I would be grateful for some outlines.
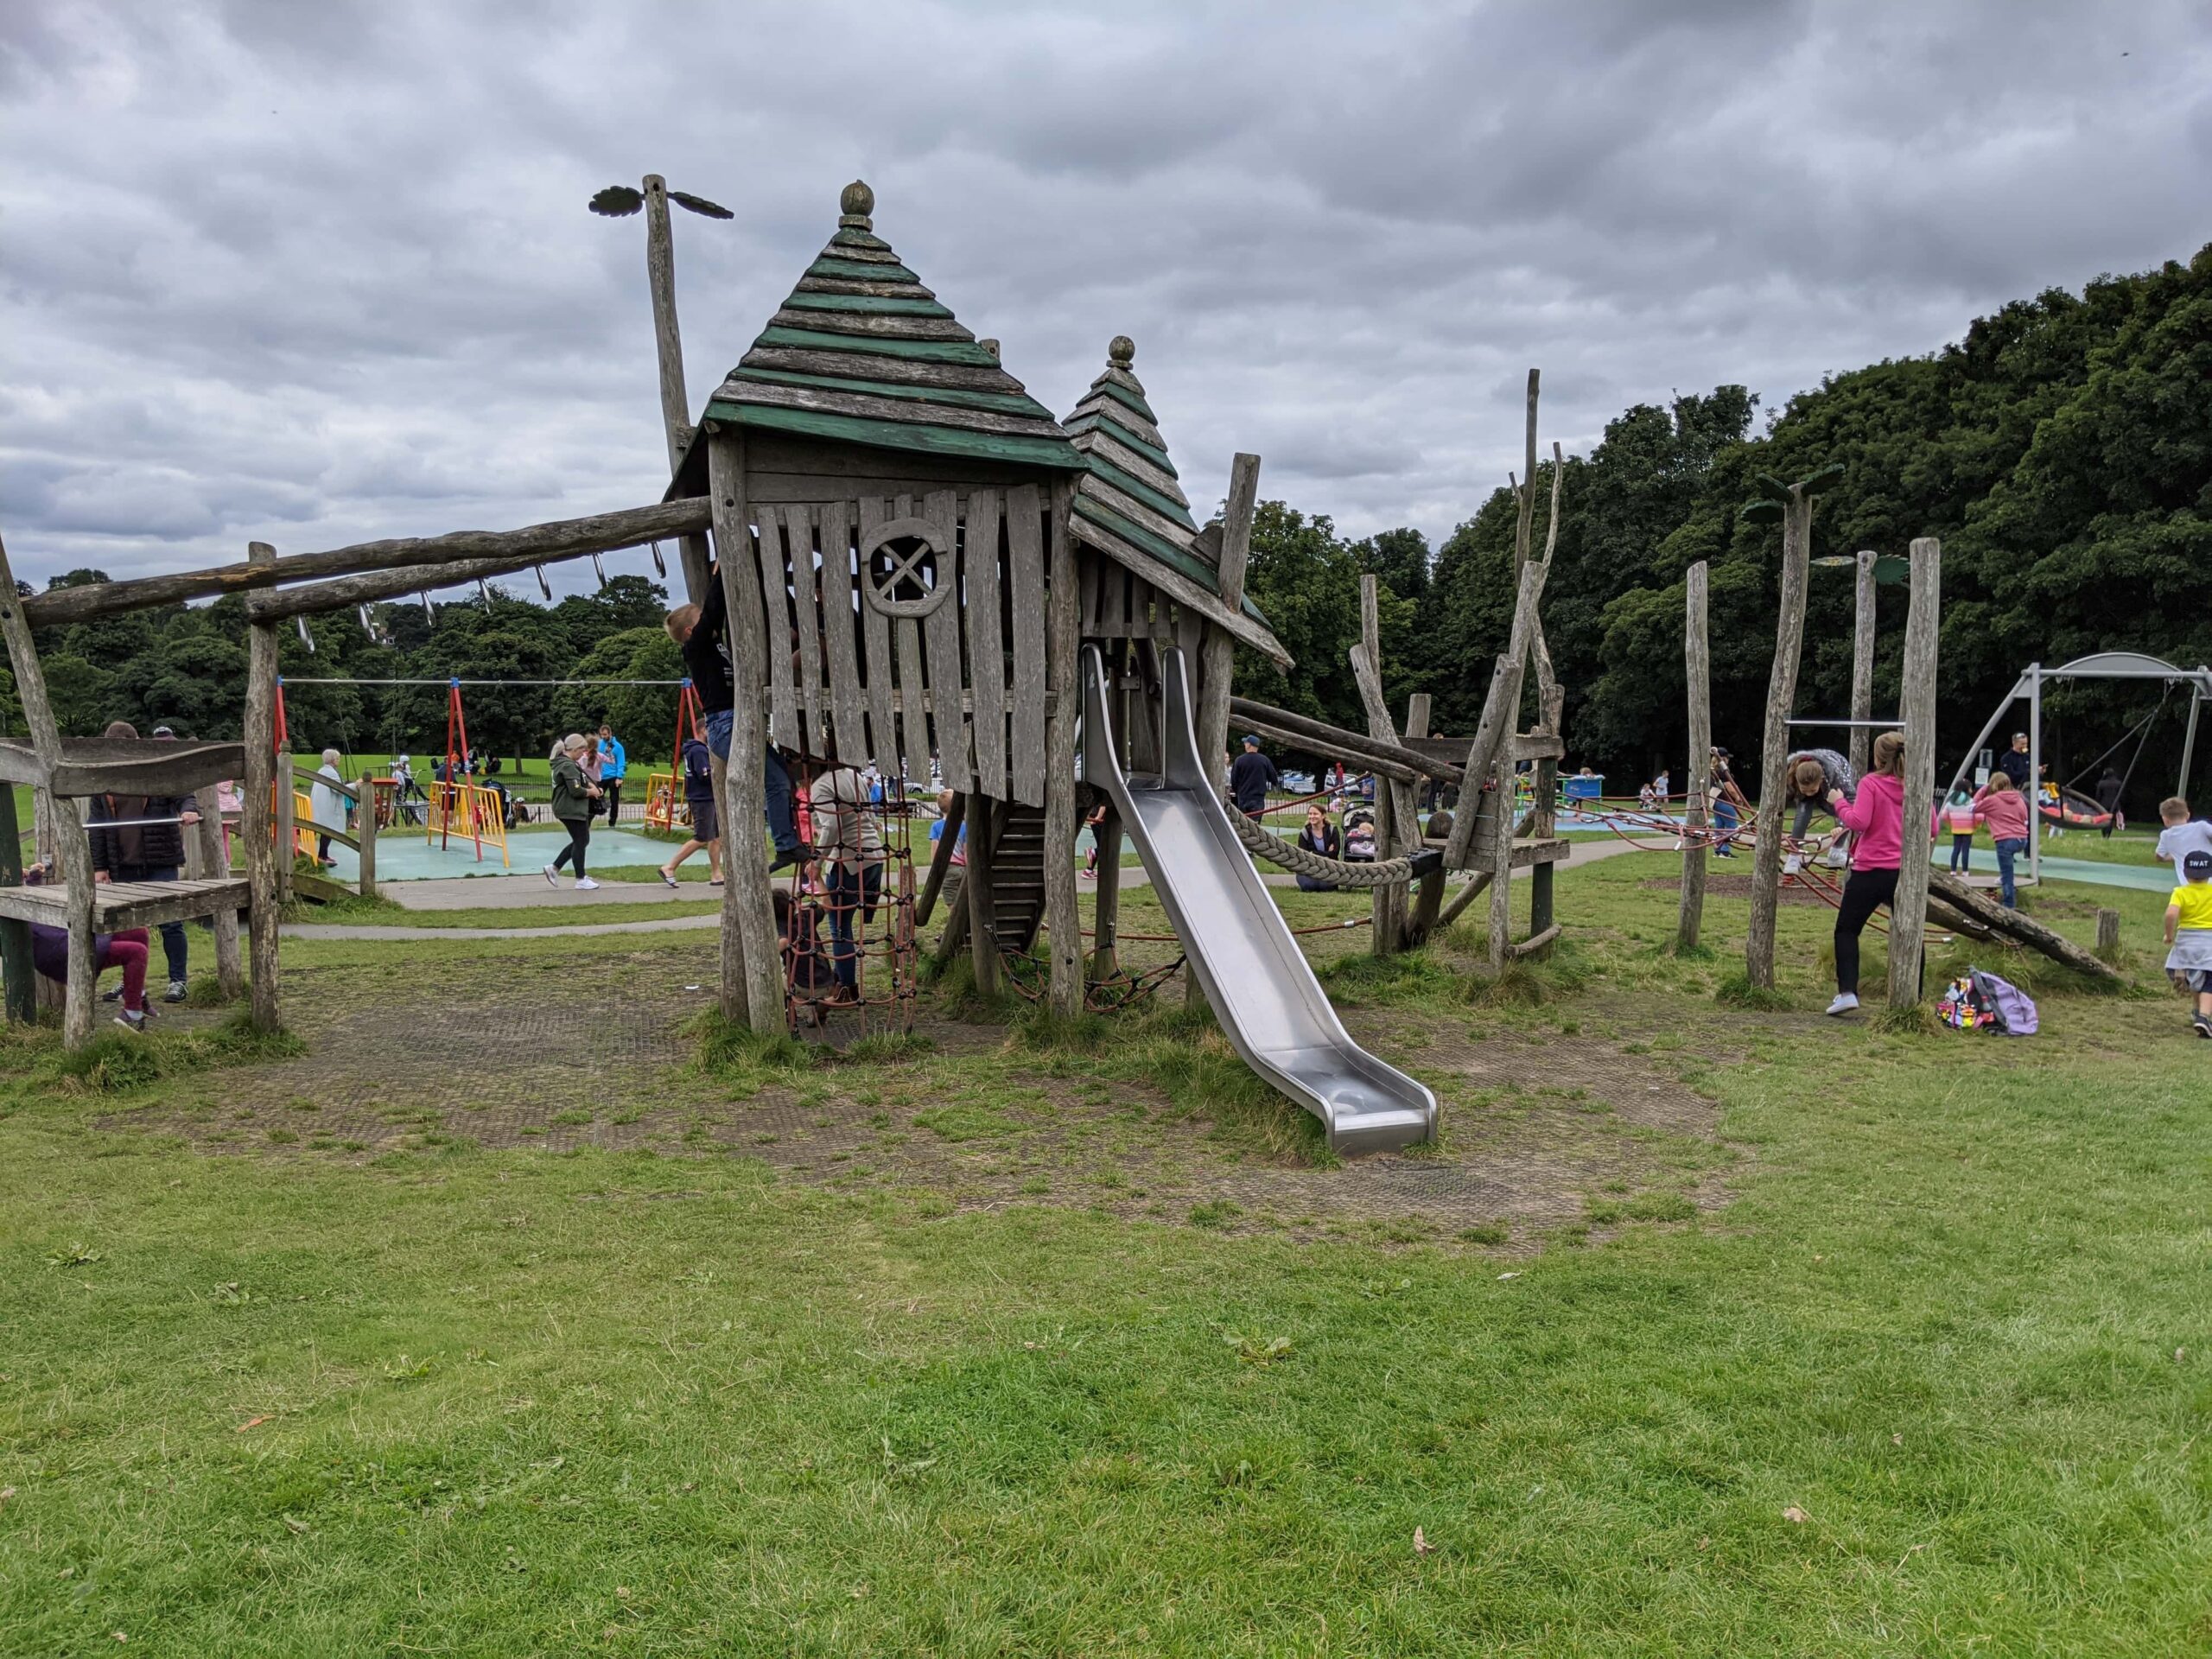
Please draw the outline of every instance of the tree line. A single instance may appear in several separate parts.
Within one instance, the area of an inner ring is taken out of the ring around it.
[[[1564,686],[1570,764],[1598,766],[1624,786],[1685,760],[1682,646],[1685,571],[1708,561],[1715,739],[1754,771],[1778,603],[1779,531],[1742,516],[1761,473],[1787,479],[1841,465],[1815,518],[1813,556],[1903,552],[1914,536],[1939,536],[1944,548],[1939,773],[1943,775],[2023,667],[2113,648],[2142,651],[2187,667],[2212,660],[2212,245],[2188,262],[2010,303],[1939,352],[1836,374],[1770,410],[1740,384],[1630,407],[1611,421],[1589,453],[1567,458],[1555,558],[1543,605],[1548,639]],[[1288,671],[1241,652],[1239,690],[1313,716],[1364,729],[1345,654],[1357,637],[1361,575],[1379,577],[1384,682],[1396,707],[1415,689],[1431,692],[1438,730],[1470,733],[1510,621],[1515,501],[1502,485],[1436,549],[1412,528],[1351,540],[1325,515],[1267,500],[1255,518],[1248,589],[1297,662]],[[644,577],[623,576],[549,607],[505,590],[423,607],[410,601],[309,620],[315,649],[283,636],[283,672],[306,677],[677,680],[682,668],[660,626],[666,594]],[[221,737],[238,733],[245,681],[245,613],[232,599],[50,629],[38,641],[64,728],[94,733],[113,718]],[[470,736],[494,753],[542,755],[553,736],[608,717],[634,748],[658,755],[674,726],[673,690],[512,687],[467,692]],[[443,687],[295,686],[286,695],[295,747],[440,750],[445,739]],[[2158,685],[2082,684],[2046,698],[2046,749],[2062,781],[2161,703]],[[1798,714],[1847,715],[1854,588],[1850,569],[1814,569]],[[2173,785],[2181,745],[2177,702],[2152,724],[2126,805],[2139,817]],[[1897,709],[1905,590],[1881,588],[1877,711]],[[1535,480],[1540,547],[1552,480],[1548,461]],[[22,727],[0,670],[0,720]],[[53,585],[104,579],[80,569]]]
[[[1548,639],[1564,686],[1570,764],[1591,764],[1627,784],[1684,761],[1684,573],[1708,561],[1715,740],[1755,771],[1778,602],[1780,531],[1742,518],[1760,473],[1790,480],[1836,462],[1843,477],[1818,499],[1812,555],[1904,554],[1912,537],[1933,534],[1943,542],[1938,774],[1944,777],[2022,669],[2105,650],[2138,650],[2188,667],[2212,661],[2212,245],[2189,261],[2009,303],[1940,352],[1835,374],[1764,416],[1756,396],[1737,384],[1624,410],[1587,454],[1567,458],[1557,550],[1543,605]],[[1249,652],[1238,661],[1239,688],[1303,713],[1364,729],[1344,653],[1357,637],[1357,578],[1372,570],[1388,594],[1382,611],[1385,683],[1397,708],[1414,689],[1432,693],[1439,729],[1471,733],[1511,613],[1514,499],[1502,486],[1433,553],[1420,532],[1405,528],[1358,541],[1338,537],[1330,519],[1267,502],[1255,522],[1249,590],[1300,662],[1287,676]],[[2084,683],[2046,694],[2045,748],[2062,782],[2161,704],[2158,685]],[[1813,569],[1797,712],[1805,717],[1847,715],[1854,603],[1851,570]],[[2174,786],[2185,702],[2177,696],[2152,724],[2126,804],[2139,818]],[[1897,710],[1906,590],[1878,588],[1877,713]],[[1541,546],[1552,475],[1547,461],[1537,476],[1537,546]]]

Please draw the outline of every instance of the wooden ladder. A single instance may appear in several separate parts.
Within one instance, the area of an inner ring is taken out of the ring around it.
[[[1016,954],[1028,951],[1035,943],[1045,908],[1045,809],[1009,801],[1001,808],[991,861],[991,887],[997,942],[1001,953]]]

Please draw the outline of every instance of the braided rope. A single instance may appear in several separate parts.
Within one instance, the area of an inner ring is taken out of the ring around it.
[[[1415,859],[1404,857],[1377,862],[1351,862],[1324,857],[1281,841],[1241,812],[1231,808],[1227,815],[1241,842],[1253,854],[1292,872],[1332,882],[1341,887],[1371,888],[1406,884],[1415,876]]]

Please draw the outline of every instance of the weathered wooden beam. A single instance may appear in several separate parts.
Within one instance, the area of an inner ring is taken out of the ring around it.
[[[1530,938],[1509,945],[1509,955],[1516,959],[1536,956],[1554,944],[1562,931],[1560,925],[1554,922],[1532,934]]]
[[[236,1000],[245,988],[241,954],[238,906],[232,904],[213,912],[212,924],[219,984],[226,999]],[[223,832],[219,787],[212,785],[201,788],[196,801],[201,821],[194,826],[203,871],[211,879],[232,873]]]
[[[1096,890],[1092,945],[1088,978],[1093,982],[1103,981],[1118,970],[1118,912],[1121,888],[1123,828],[1117,811],[1109,804],[1094,831],[1096,839]]]
[[[696,435],[689,423],[690,413],[674,290],[672,238],[665,184],[662,175],[646,175],[643,181],[647,226],[647,273],[653,314],[662,416],[671,477],[679,469]],[[702,601],[710,569],[704,536],[696,531],[679,539],[686,599],[694,603]]]
[[[704,497],[686,499],[504,531],[466,531],[430,537],[387,539],[252,563],[49,590],[23,601],[23,611],[33,627],[58,626],[103,616],[223,594],[273,588],[283,583],[319,580],[372,571],[417,570],[467,561],[512,558],[513,569],[701,532],[711,521],[710,504]],[[341,596],[302,608],[325,609],[355,601]],[[269,617],[301,613],[271,610]]]
[[[1442,901],[1445,882],[1445,872],[1440,861],[1421,875],[1409,905],[1402,935],[1406,948],[1412,949],[1425,944],[1434,930]],[[1427,732],[1431,719],[1432,696],[1426,691],[1410,694],[1403,735],[1416,739]],[[1410,831],[1416,843],[1425,834],[1425,826]]]
[[[2022,912],[2003,907],[1986,893],[1971,887],[1954,875],[1930,868],[1927,887],[1951,907],[1975,919],[1993,932],[2035,950],[2093,978],[2117,983],[2126,982],[2120,970]],[[1893,912],[1891,949],[1895,952],[1897,929]]]
[[[1052,486],[1050,567],[1046,641],[1048,685],[1058,699],[1047,727],[1043,876],[1046,884],[1043,921],[1048,935],[1048,1007],[1056,1017],[1071,1020],[1083,1012],[1085,955],[1079,914],[1074,847],[1080,825],[1076,806],[1076,730],[1079,709],[1080,590],[1077,554],[1071,522],[1075,486],[1072,477],[1056,478]]]
[[[2101,960],[2116,964],[2120,954],[2120,917],[2118,910],[2101,907],[2096,912],[2096,942],[2094,953]]]
[[[255,622],[249,627],[247,687],[243,726],[244,744],[242,830],[245,839],[249,887],[248,925],[252,1026],[266,1033],[279,1028],[279,854],[271,813],[276,784],[275,708],[278,677],[278,642],[273,623]],[[248,565],[264,570],[272,568],[276,556],[273,546],[256,542],[248,548]],[[289,845],[281,850],[287,865],[291,855]]]
[[[1399,734],[1389,710],[1379,671],[1379,582],[1370,572],[1361,576],[1361,640],[1348,654],[1368,723],[1370,736],[1378,743],[1395,745]],[[1388,779],[1376,794],[1376,858],[1386,861],[1412,849],[1421,836],[1417,804],[1410,781]],[[1407,915],[1406,888],[1395,885],[1371,892],[1371,949],[1376,956],[1393,956],[1403,948]]]
[[[1874,574],[1875,551],[1861,550],[1855,556],[1855,596],[1853,648],[1850,716],[1853,722],[1848,739],[1848,758],[1854,778],[1864,776],[1871,753],[1873,684],[1877,631],[1878,601]]]
[[[1783,512],[1783,550],[1776,646],[1771,664],[1762,745],[1761,791],[1757,810],[1751,912],[1745,947],[1746,975],[1751,986],[1771,990],[1775,980],[1774,957],[1782,852],[1782,825],[1787,793],[1782,774],[1789,747],[1789,722],[1793,710],[1802,647],[1813,499],[1794,486]]]
[[[932,850],[930,866],[914,912],[914,924],[917,928],[927,925],[953,861],[965,817],[968,797],[955,792],[950,804],[943,816],[939,835]]]
[[[16,918],[0,918],[0,1015],[11,1021],[28,1024],[36,1019],[36,990],[33,943],[28,923]],[[0,892],[21,886],[23,875],[20,833],[13,786],[0,785]]]
[[[768,884],[768,842],[759,785],[767,747],[766,720],[760,695],[766,649],[747,494],[745,438],[742,428],[725,426],[709,437],[709,495],[717,562],[729,618],[731,655],[741,694],[735,698],[721,810],[725,881],[721,914],[721,1009],[727,1019],[746,1021],[756,1033],[769,1034],[786,1029],[784,966]]]
[[[1338,760],[1355,762],[1379,776],[1411,783],[1433,776],[1454,784],[1462,780],[1458,763],[1442,763],[1402,743],[1385,744],[1333,725],[1244,697],[1231,696],[1229,711],[1235,722],[1288,744]]]
[[[1007,804],[978,797],[983,807],[969,839],[967,874],[963,887],[968,923],[967,933],[977,993],[984,997],[995,996],[1000,988],[1001,964],[995,906],[995,870],[997,840],[1008,816]]]
[[[1921,1001],[1929,867],[1923,850],[1929,839],[1927,820],[1935,792],[1938,650],[1941,599],[1941,542],[1936,537],[1918,537],[1910,542],[1910,587],[1903,667],[1902,699],[1905,741],[1903,831],[1908,854],[1902,861],[1893,899],[1888,959],[1890,1006],[1900,1009],[1914,1007]]]
[[[1226,789],[1228,737],[1235,640],[1218,625],[1208,624],[1202,649],[1195,721],[1200,761],[1217,793]],[[1234,613],[1243,602],[1261,463],[1258,456],[1239,452],[1234,458],[1222,531],[1217,579],[1219,599]]]
[[[1548,563],[1532,561],[1521,567],[1512,626],[1507,652],[1497,659],[1482,713],[1462,771],[1463,798],[1444,857],[1447,868],[1465,868],[1478,816],[1477,794],[1491,774],[1502,747],[1517,728],[1524,665],[1542,589],[1548,573]],[[1500,802],[1500,817],[1510,812],[1510,804]]]
[[[1699,947],[1708,857],[1702,834],[1706,826],[1712,742],[1708,631],[1708,564],[1701,560],[1692,564],[1687,573],[1685,651],[1688,752],[1686,767],[1685,833],[1676,945],[1679,953]]]

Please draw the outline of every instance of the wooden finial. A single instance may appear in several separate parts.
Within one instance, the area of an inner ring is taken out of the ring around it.
[[[993,338],[986,338],[977,341],[978,345],[990,354],[995,360],[1001,357],[1001,341]]]
[[[1127,371],[1133,364],[1135,346],[1132,339],[1124,334],[1115,336],[1109,345],[1109,362],[1115,366]]]
[[[844,188],[841,196],[841,227],[864,230],[872,230],[872,214],[874,200],[874,191],[863,181],[856,180]]]

